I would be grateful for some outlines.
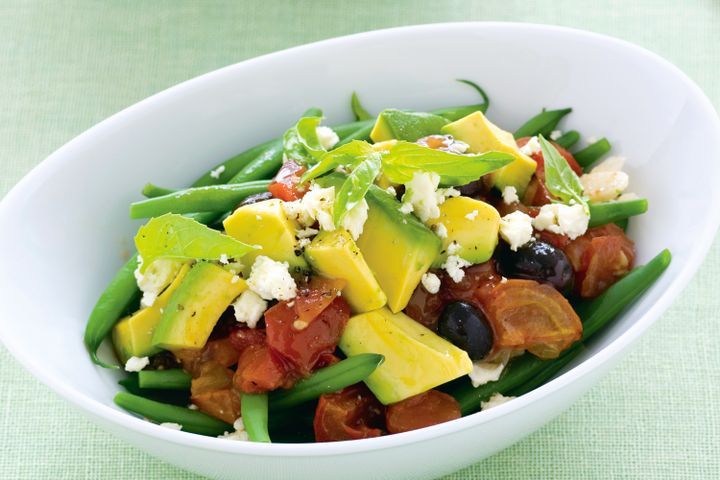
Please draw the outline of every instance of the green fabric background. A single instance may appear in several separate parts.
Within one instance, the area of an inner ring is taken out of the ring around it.
[[[324,1],[192,2],[171,0],[158,2],[1,1],[0,12],[0,195],[4,195],[24,174],[62,144],[113,113],[156,92],[197,75],[257,55],[316,40],[371,29],[408,24],[468,20],[498,20],[560,24],[605,33],[635,42],[668,58],[696,80],[718,108],[720,104],[720,4],[719,0],[551,1],[530,0],[464,1]],[[716,290],[720,274],[720,251],[717,242],[701,270],[680,298],[621,365],[564,415],[517,445],[447,479],[547,479],[646,478],[701,479],[720,478],[720,380],[717,313],[720,309],[720,297]],[[26,372],[0,346],[0,479],[190,479],[199,478],[156,460],[99,430]]]

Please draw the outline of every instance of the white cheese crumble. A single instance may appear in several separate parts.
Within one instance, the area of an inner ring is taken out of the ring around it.
[[[460,244],[454,241],[448,245],[447,249],[447,253],[450,255],[455,255],[460,252],[461,248]]]
[[[413,212],[413,205],[409,203],[402,203],[400,208],[399,209],[400,212],[404,214],[408,214]]]
[[[139,265],[134,273],[138,287],[143,293],[141,301],[141,307],[149,307],[153,305],[157,297],[172,281],[177,274],[183,262],[176,260],[162,258],[154,260],[142,274],[140,271],[142,264],[139,256]]]
[[[268,257],[260,255],[256,259],[251,269],[251,274],[247,281],[249,288],[265,300],[279,299],[277,300],[288,300],[295,297],[297,293],[297,287],[295,282],[288,270],[289,266],[287,262],[278,262],[273,260]]]
[[[447,257],[446,261],[440,266],[445,270],[455,283],[459,283],[464,278],[465,274],[463,268],[471,265],[471,263],[460,257],[452,254]]]
[[[298,242],[298,248],[302,250],[303,249],[304,249],[309,245],[311,244],[311,239],[309,238],[300,238]]]
[[[393,196],[396,196],[397,194],[397,193],[396,189],[392,186],[388,186],[385,190],[385,191]]]
[[[469,220],[470,221],[474,221],[477,216],[479,215],[479,211],[476,209],[471,212],[465,215],[465,218]]]
[[[532,220],[530,216],[520,211],[516,211],[502,217],[500,221],[500,235],[510,246],[511,250],[516,251],[520,247],[531,241],[533,231],[532,224]]]
[[[517,397],[509,396],[507,397],[499,393],[495,393],[486,401],[481,402],[481,410],[486,410],[498,406],[507,402]]]
[[[542,206],[537,216],[532,220],[532,224],[536,230],[541,231],[546,230],[554,233],[568,236],[570,239],[574,239],[584,234],[588,228],[589,218],[583,206],[578,204],[569,206],[562,204],[550,204]]]
[[[453,139],[447,145],[446,150],[451,153],[458,154],[462,154],[466,153],[469,148],[469,144],[458,140]]]
[[[226,170],[226,168],[223,164],[210,172],[210,177],[214,178],[215,179],[219,179],[220,175]]]
[[[492,362],[486,361],[479,361],[473,362],[473,370],[468,374],[473,386],[476,388],[482,385],[499,379],[510,358],[509,352],[504,352],[499,358]]]
[[[429,293],[434,294],[438,293],[441,283],[439,277],[433,273],[430,272],[423,274],[421,281],[423,286]]]
[[[125,371],[130,372],[138,372],[142,370],[149,365],[150,362],[147,356],[143,357],[139,357],[131,356],[127,361],[124,367]]]
[[[510,205],[514,203],[518,203],[520,201],[517,193],[517,189],[513,186],[507,186],[503,189],[502,194],[503,201],[506,205]]]
[[[244,424],[242,418],[238,418],[233,424],[234,432],[225,432],[217,438],[229,440],[242,441],[249,441],[249,437],[245,429]]]
[[[561,130],[554,130],[550,133],[549,138],[553,141],[555,141],[559,139],[562,135],[563,134]]]
[[[250,328],[252,329],[256,328],[258,322],[267,308],[268,305],[266,301],[253,291],[248,289],[243,292],[235,301],[233,304],[235,318],[237,322],[244,323]]]
[[[542,152],[542,149],[537,137],[533,135],[524,146],[520,148],[520,152],[526,155],[531,156]]]
[[[629,182],[629,176],[622,169],[626,158],[619,156],[611,156],[596,166],[588,173],[581,176],[580,179],[586,194],[589,198],[591,202],[599,202],[615,200],[627,189]]]
[[[224,265],[225,265],[229,264],[229,260],[227,254],[224,253],[219,256],[219,262]]]
[[[431,219],[438,218],[440,214],[437,190],[441,176],[433,172],[415,172],[411,180],[405,184],[406,190],[402,198],[404,203],[401,211],[408,208],[404,205],[408,204],[412,206],[412,210],[419,219],[425,222]],[[402,213],[410,213],[406,211]]]
[[[328,150],[335,146],[339,142],[339,138],[335,131],[329,127],[325,126],[319,126],[316,128],[316,132],[320,145],[326,150]]]
[[[283,202],[282,205],[287,216],[294,219],[303,227],[310,227],[317,221],[321,230],[332,231],[335,229],[332,213],[335,196],[335,191],[334,187],[322,188],[315,183],[312,183],[308,192],[304,195],[302,199],[290,202]]]
[[[449,187],[447,188],[438,188],[436,194],[438,206],[445,202],[446,199],[460,196],[461,192],[453,187]]]
[[[357,240],[363,231],[364,225],[368,217],[368,211],[369,207],[367,201],[363,198],[360,202],[347,212],[340,225],[347,230],[355,241]]]
[[[233,275],[233,277],[231,279],[231,284],[235,284],[239,282],[242,279],[237,275]]]
[[[296,231],[296,237],[300,239],[302,239],[312,237],[319,233],[319,231],[318,230],[313,228],[307,227],[308,228],[301,229]]]
[[[448,231],[446,226],[442,223],[438,223],[433,226],[435,232],[438,237],[443,238],[447,238],[448,234]]]
[[[159,424],[159,426],[173,430],[178,430],[178,431],[182,429],[182,425],[181,425],[177,423],[169,422],[164,422]]]
[[[199,410],[199,409],[196,404],[191,403],[189,404],[188,404],[187,408],[191,410]]]

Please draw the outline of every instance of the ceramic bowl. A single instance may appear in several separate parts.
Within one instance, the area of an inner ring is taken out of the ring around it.
[[[214,478],[373,479],[420,479],[437,477],[480,460],[521,439],[558,415],[601,378],[669,306],[702,262],[716,232],[720,215],[719,189],[720,159],[720,122],[709,101],[686,75],[653,53],[615,38],[564,28],[526,24],[462,23],[418,26],[370,32],[316,43],[245,61],[180,84],[124,110],[77,137],[41,163],[8,194],[0,206],[0,249],[3,259],[0,274],[0,336],[5,345],[28,370],[106,430],[160,459]],[[473,79],[491,95],[490,119],[511,131],[543,108],[574,107],[568,125],[586,135],[611,138],[616,153],[626,156],[632,191],[650,199],[650,213],[632,221],[629,234],[636,242],[640,265],[666,247],[675,255],[667,272],[643,297],[589,343],[586,353],[554,380],[528,394],[493,409],[429,428],[375,439],[324,444],[259,444],[223,440],[169,430],[132,416],[112,405],[119,374],[92,365],[81,341],[86,318],[100,292],[132,249],[132,236],[139,224],[128,219],[128,207],[148,180],[167,186],[184,186],[214,164],[265,139],[278,136],[309,106],[322,107],[330,124],[350,121],[349,95],[355,89],[372,112],[387,107],[427,110],[444,106],[477,103],[476,95],[456,78]]]

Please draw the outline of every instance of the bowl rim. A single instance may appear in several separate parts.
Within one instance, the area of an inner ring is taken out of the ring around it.
[[[326,443],[274,444],[229,441],[171,430],[141,419],[114,407],[93,399],[82,392],[44,373],[41,365],[10,342],[0,327],[0,339],[8,350],[30,373],[73,405],[105,421],[147,436],[179,445],[211,451],[250,455],[254,456],[321,457],[373,451],[418,443],[459,432],[505,416],[552,395],[585,375],[609,362],[635,342],[660,316],[672,303],[697,271],[712,244],[720,222],[720,208],[711,208],[694,250],[662,296],[615,340],[578,365],[542,386],[505,404],[455,420],[423,429],[370,439]],[[23,192],[39,178],[71,161],[68,153],[93,137],[112,132],[116,124],[139,114],[159,102],[172,101],[176,95],[199,86],[209,79],[222,76],[231,70],[238,70],[327,45],[361,42],[369,38],[401,36],[411,32],[440,33],[449,30],[474,29],[506,29],[561,34],[573,39],[582,39],[622,48],[657,64],[682,81],[683,85],[702,109],[703,117],[713,124],[720,140],[720,120],[711,102],[696,83],[677,67],[657,54],[630,42],[602,34],[564,26],[515,22],[444,22],[379,29],[322,40],[266,54],[223,67],[177,84],[142,100],[118,112],[85,131],[62,146],[37,165],[9,191],[0,202],[0,225],[4,222]]]

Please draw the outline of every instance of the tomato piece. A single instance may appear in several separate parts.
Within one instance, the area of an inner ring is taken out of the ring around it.
[[[621,228],[614,224],[609,224],[603,226],[590,229],[582,236],[568,243],[564,249],[576,273],[576,288],[579,295],[584,298],[594,298],[603,292],[632,269],[635,258],[634,242],[627,237]]]
[[[301,286],[298,291],[298,295],[294,300],[294,308],[297,318],[300,322],[309,323],[320,315],[339,295],[346,282],[344,279],[328,279],[321,277],[312,277],[307,286]]]
[[[480,290],[476,292],[493,331],[494,338],[492,351],[488,357],[492,358],[503,351],[527,350],[542,359],[556,358],[560,353],[582,337],[581,321],[567,300],[554,287],[529,280],[510,279],[495,286],[491,289]]]
[[[240,351],[236,349],[230,339],[226,338],[214,340],[209,340],[202,349],[182,349],[174,351],[175,356],[180,362],[183,368],[194,377],[198,375],[203,364],[213,361],[219,363],[226,368],[235,365],[238,361]]]
[[[233,371],[214,361],[207,361],[200,367],[198,376],[191,381],[191,402],[197,406],[202,412],[229,423],[233,423],[240,415],[240,397],[232,388]]]
[[[399,433],[422,428],[450,421],[461,417],[461,411],[458,402],[451,396],[437,390],[431,390],[388,406],[386,410],[386,425],[389,433]]]
[[[346,301],[331,290],[310,289],[291,301],[280,302],[266,311],[265,317],[268,345],[292,365],[295,372],[301,376],[307,376],[316,366],[322,356],[334,352],[343,330],[350,316],[350,309]],[[311,314],[316,316],[310,318]]]
[[[234,388],[245,393],[262,393],[275,390],[282,387],[289,388],[292,384],[294,379],[283,360],[266,345],[256,345],[249,345],[241,354],[233,380]]]
[[[228,338],[230,342],[237,351],[241,352],[251,345],[260,345],[266,343],[266,335],[265,330],[260,328],[252,329],[245,327],[237,326],[230,334]]]
[[[350,440],[382,436],[383,432],[384,408],[380,403],[363,384],[356,384],[335,393],[322,395],[318,401],[313,424],[316,442],[324,442]]]
[[[300,185],[300,179],[306,170],[304,166],[302,166],[291,160],[285,162],[276,175],[273,181],[267,188],[273,196],[284,201],[293,201],[302,198],[306,192],[305,187]]]
[[[439,317],[446,303],[439,293],[431,294],[420,283],[413,293],[404,311],[404,313],[419,323],[433,331],[437,331]]]

